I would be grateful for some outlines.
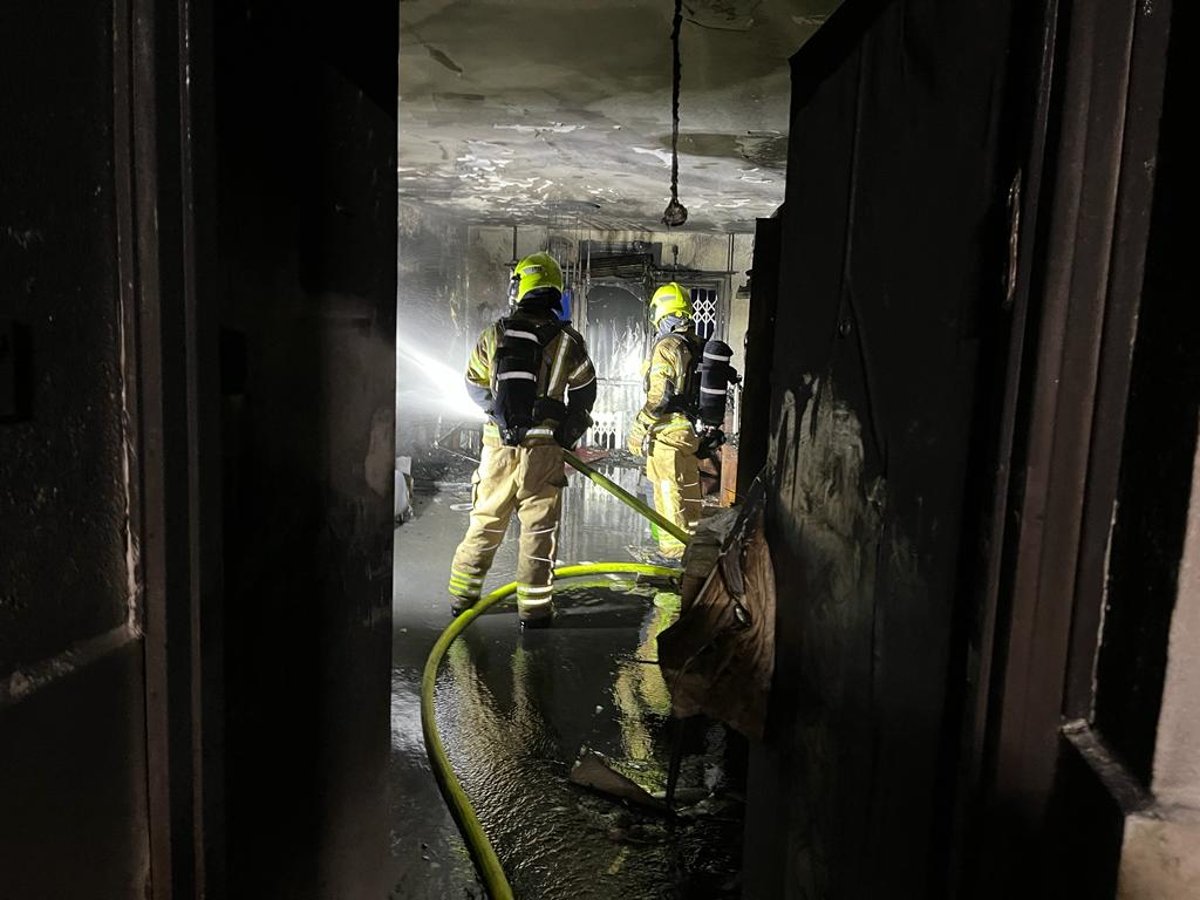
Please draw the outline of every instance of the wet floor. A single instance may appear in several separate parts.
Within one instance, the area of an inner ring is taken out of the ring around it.
[[[722,727],[700,722],[686,730],[679,794],[690,803],[673,819],[600,796],[567,781],[581,748],[597,751],[651,792],[664,789],[672,739],[679,725],[669,721],[669,695],[655,662],[655,635],[672,621],[677,598],[631,580],[602,577],[558,586],[559,617],[552,629],[521,633],[511,610],[482,617],[452,648],[440,672],[437,698],[439,727],[456,772],[473,802],[519,898],[695,898],[736,896],[742,815],[736,747]],[[421,740],[418,681],[427,653],[448,619],[445,583],[449,559],[466,526],[468,490],[452,488],[415,497],[416,517],[397,530],[391,774],[392,849],[397,870],[393,898],[484,897],[457,830],[439,795]],[[631,559],[629,545],[650,545],[649,530],[635,513],[581,478],[573,475],[565,497],[559,554],[563,562]],[[513,580],[516,543],[509,534],[487,583],[491,588]],[[637,473],[615,469],[609,476],[632,488]]]

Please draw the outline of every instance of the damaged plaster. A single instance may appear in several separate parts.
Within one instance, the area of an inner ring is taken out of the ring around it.
[[[669,194],[671,130],[670,3],[630,0],[620,3],[585,0],[521,11],[502,1],[423,0],[401,4],[400,186],[402,199],[417,200],[476,222],[555,224],[569,219],[608,229],[656,227]],[[792,0],[788,2],[696,0],[685,5],[682,51],[680,195],[692,213],[688,226],[701,230],[752,231],[754,218],[771,215],[782,201],[790,88],[789,59],[837,5],[829,0]],[[583,199],[595,205],[589,211],[562,208]]]

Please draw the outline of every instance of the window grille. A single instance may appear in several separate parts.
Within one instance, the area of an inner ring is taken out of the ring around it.
[[[693,287],[690,292],[694,310],[694,318],[697,334],[706,339],[720,337],[722,330],[720,326],[721,312],[719,294],[715,289]]]

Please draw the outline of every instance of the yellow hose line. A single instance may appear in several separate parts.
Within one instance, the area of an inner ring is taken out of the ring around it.
[[[491,592],[451,621],[436,642],[426,661],[421,682],[421,721],[426,750],[445,800],[455,818],[485,886],[493,900],[511,900],[514,896],[505,874],[470,801],[454,773],[437,730],[434,708],[434,700],[437,671],[451,643],[477,618],[490,607],[514,594],[518,583],[512,582]],[[680,569],[627,562],[603,562],[567,566],[554,569],[557,579],[600,574],[639,574],[655,576],[678,577],[681,573]]]
[[[691,535],[674,523],[665,518],[652,508],[629,493],[595,469],[585,463],[571,452],[564,450],[564,457],[567,463],[588,477],[592,481],[612,494],[681,542],[685,545],[690,541]]]

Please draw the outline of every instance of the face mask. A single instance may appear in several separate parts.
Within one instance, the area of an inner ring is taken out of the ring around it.
[[[686,327],[691,323],[689,318],[673,315],[669,315],[660,320],[659,326],[659,334],[664,335],[677,329]]]

